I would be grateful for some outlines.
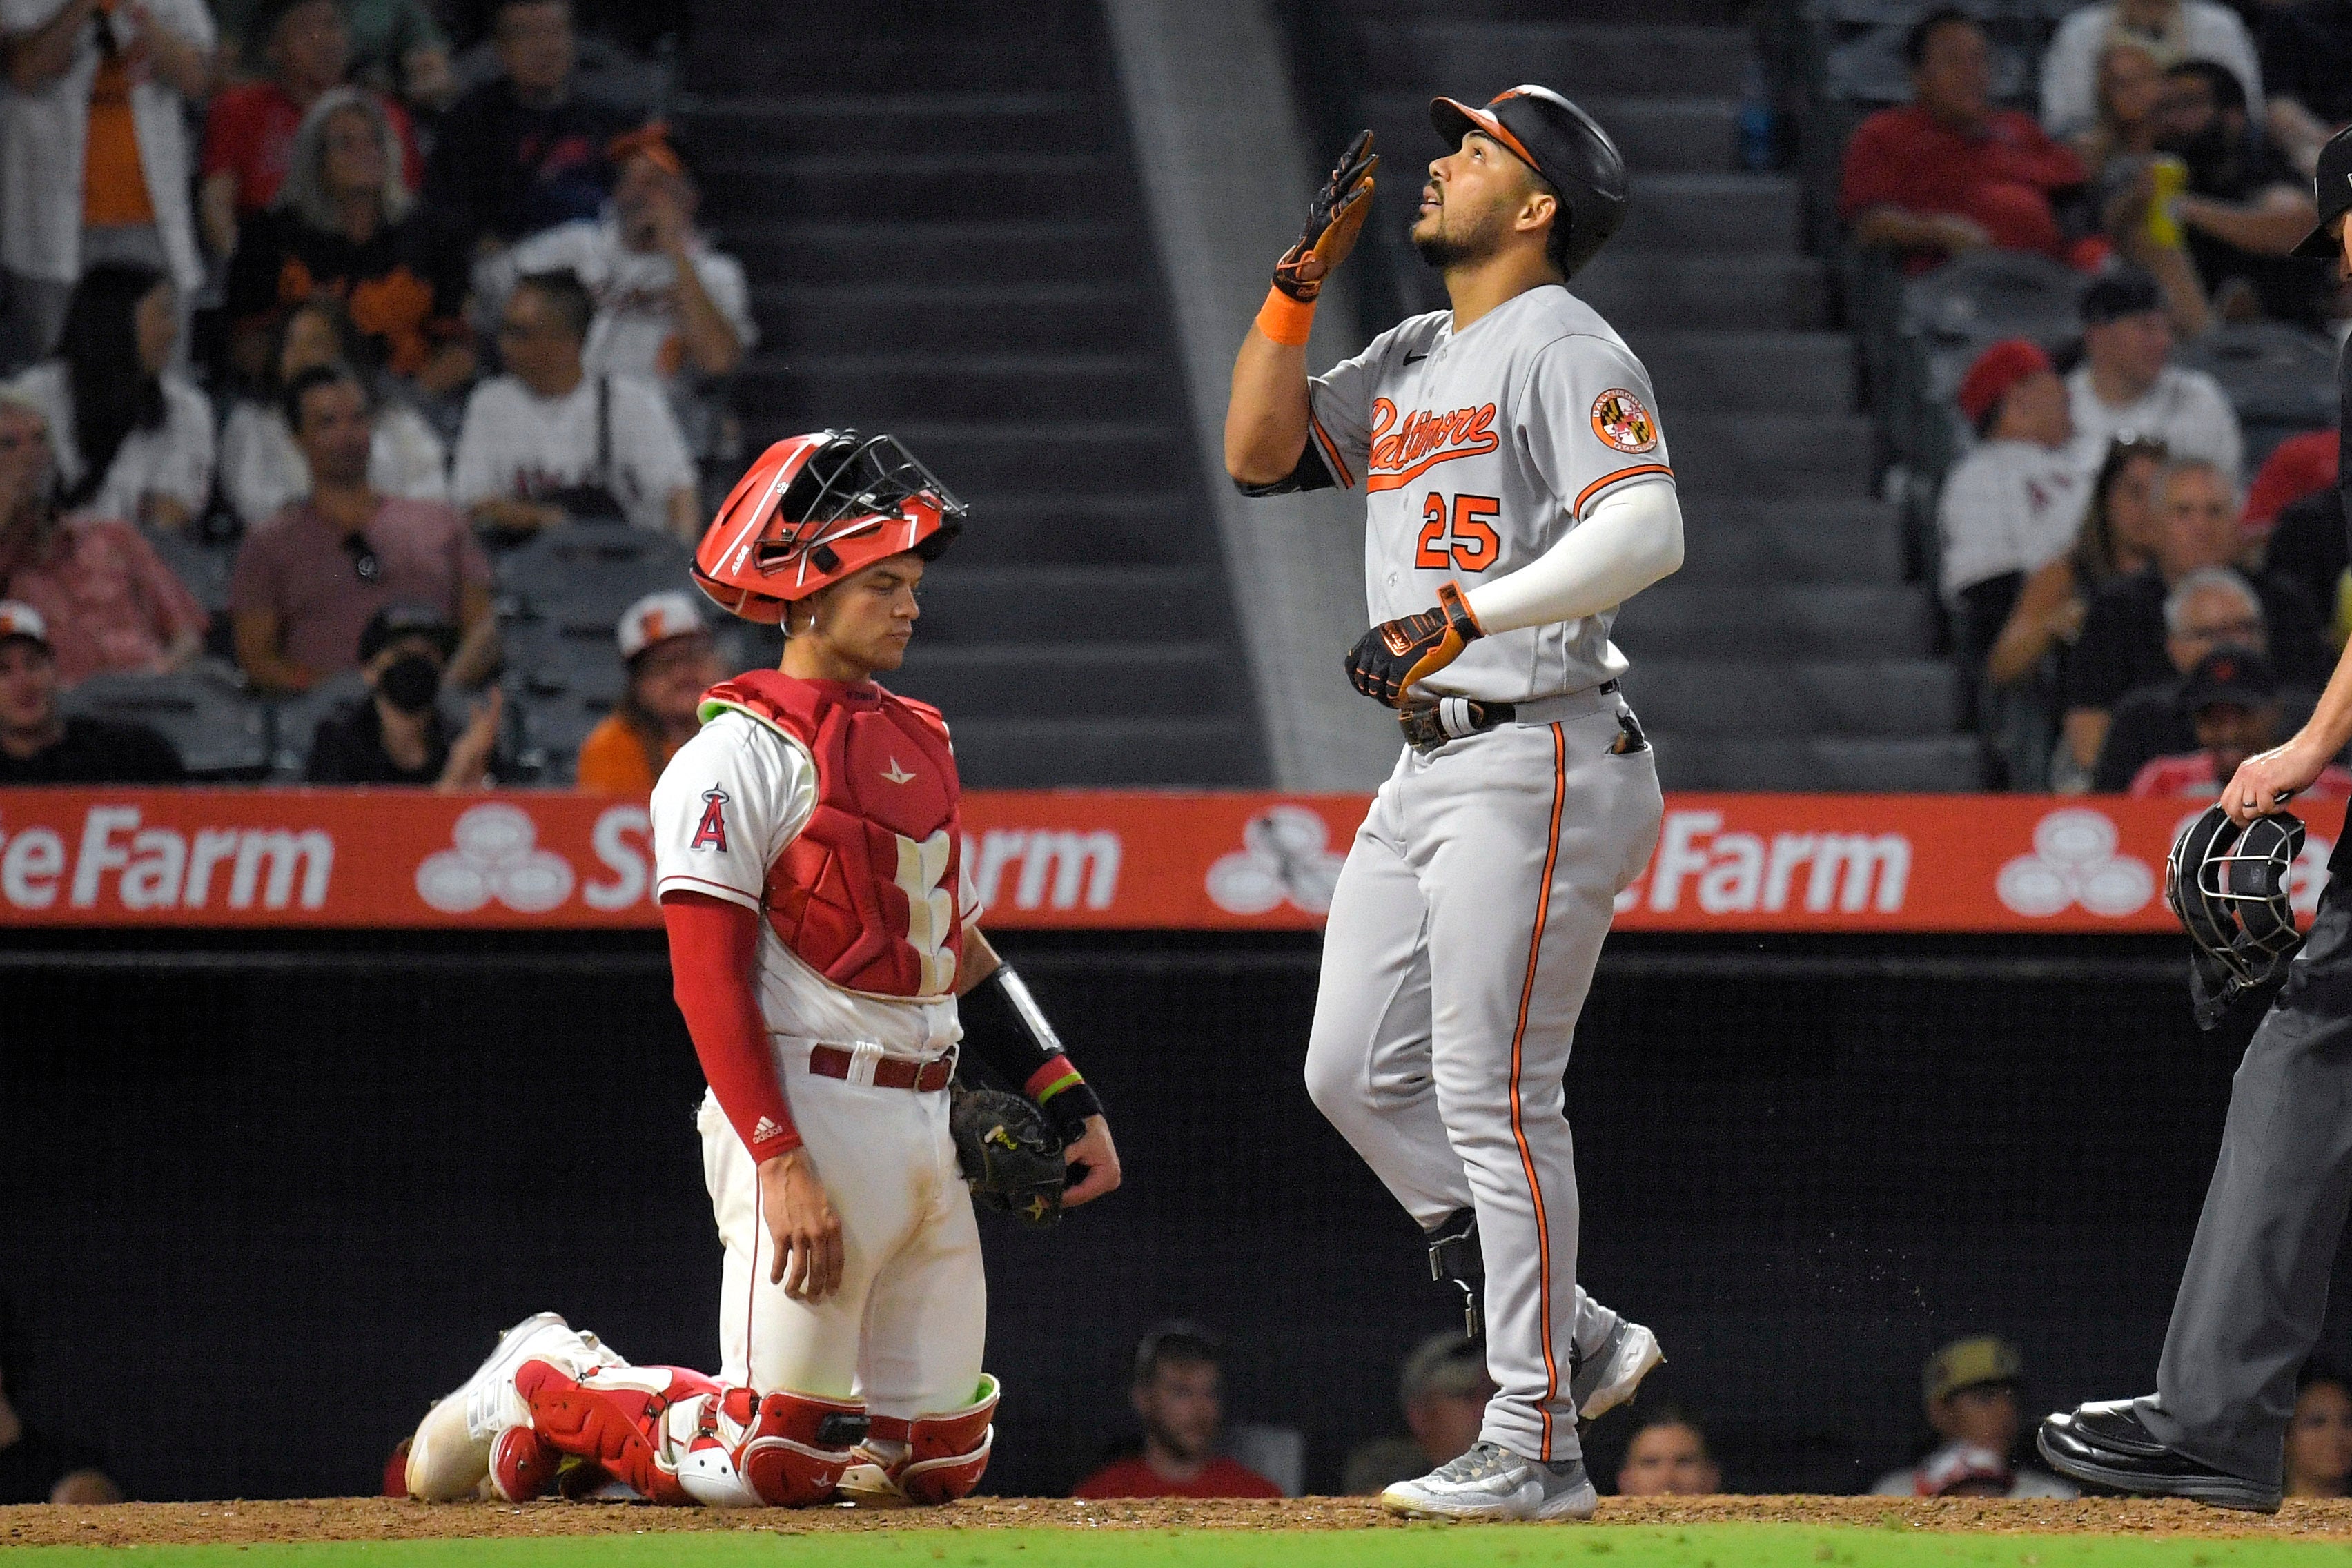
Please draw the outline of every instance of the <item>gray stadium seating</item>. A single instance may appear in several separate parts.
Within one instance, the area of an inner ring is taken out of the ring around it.
[[[2234,405],[2247,440],[2247,478],[2280,440],[2296,432],[2333,427],[2339,415],[2336,346],[2326,339],[2304,328],[2282,322],[2266,321],[2221,326],[2180,351],[2178,363],[2212,374]]]
[[[247,700],[238,675],[209,659],[175,674],[115,673],[90,677],[66,692],[61,704],[67,713],[143,723],[160,731],[172,742],[191,775],[223,780],[260,777],[269,764],[268,721],[265,710]]]

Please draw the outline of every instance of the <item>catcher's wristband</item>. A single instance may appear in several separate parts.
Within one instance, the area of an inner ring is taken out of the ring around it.
[[[1272,342],[1287,346],[1304,347],[1309,340],[1317,301],[1294,299],[1278,286],[1270,286],[1268,295],[1256,318],[1257,329]]]
[[[1083,1135],[1087,1120],[1103,1113],[1099,1099],[1065,1053],[1055,1051],[1024,1085],[1024,1092],[1041,1108],[1067,1145]]]

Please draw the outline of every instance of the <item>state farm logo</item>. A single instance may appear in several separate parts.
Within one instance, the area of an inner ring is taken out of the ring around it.
[[[526,810],[502,803],[488,803],[469,809],[458,817],[452,829],[455,847],[428,856],[418,867],[415,881],[419,897],[433,909],[450,915],[470,913],[495,900],[520,913],[544,913],[557,909],[569,898],[575,879],[572,865],[561,856],[537,847],[537,826]]]
[[[2121,838],[2114,823],[2101,812],[2087,808],[2066,808],[2046,815],[2033,830],[2034,853],[2009,860],[1997,874],[1996,891],[2002,903],[2014,913],[2030,918],[2051,918],[2077,904],[2091,914],[2117,919],[2137,913],[2155,896],[2157,882],[2153,869],[2142,860],[2116,853]]]
[[[1218,908],[1238,916],[1268,913],[1286,900],[1300,910],[1318,915],[1328,913],[1344,857],[1328,849],[1329,826],[1319,814],[1306,807],[1286,805],[1272,807],[1247,822],[1243,834],[1244,848],[1219,858],[1206,874],[1206,891]]]

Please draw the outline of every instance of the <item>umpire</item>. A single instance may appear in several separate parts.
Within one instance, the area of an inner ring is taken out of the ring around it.
[[[2223,1141],[2167,1334],[2153,1396],[2087,1405],[2043,1422],[2037,1444],[2053,1468],[2079,1480],[2132,1492],[2184,1496],[2218,1506],[2269,1512],[2281,1505],[2283,1444],[2296,1398],[2295,1378],[2322,1330],[2334,1261],[2352,1196],[2352,832],[2339,840],[2315,922],[2279,994],[2253,1036],[2234,1079]],[[2309,721],[2287,742],[2244,761],[2217,803],[2238,825],[2283,809],[2352,738],[2352,651],[2347,651]],[[2321,153],[2315,181],[2320,224],[2294,254],[2336,260],[2352,279],[2352,130],[2338,133]],[[2344,425],[2339,442],[2352,439],[2352,350],[2338,361]],[[2352,516],[2352,448],[2340,445],[2340,486]]]

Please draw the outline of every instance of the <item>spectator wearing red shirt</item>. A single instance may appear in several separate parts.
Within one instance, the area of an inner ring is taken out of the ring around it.
[[[343,82],[351,64],[352,37],[337,0],[277,0],[256,19],[271,75],[226,89],[215,97],[207,113],[200,169],[199,216],[207,243],[216,255],[226,256],[235,249],[239,220],[266,210],[274,203],[288,174],[293,143],[304,115],[322,95]],[[400,144],[405,181],[412,191],[422,187],[424,171],[410,119],[396,103],[378,96]]]
[[[2340,437],[2335,429],[2298,433],[2282,441],[2263,462],[2251,484],[2241,514],[2241,532],[2250,541],[2266,537],[2286,507],[2315,492],[2335,488],[2337,483]]]
[[[2030,114],[1992,109],[1988,45],[1982,30],[1956,7],[1933,10],[1911,29],[1904,53],[1912,68],[1914,103],[1874,114],[1857,129],[1846,150],[1839,209],[1858,245],[1898,252],[1911,273],[1927,270],[1955,253],[1988,246],[2038,252],[2069,261],[2074,249],[2061,228],[2053,196],[2084,184],[2088,174],[2074,152],[2051,139]]]
[[[2198,750],[2189,753],[2158,757],[2137,769],[2127,792],[2134,797],[2214,799],[2245,758],[2270,748],[2282,738],[2283,715],[2279,684],[2270,661],[2258,652],[2225,647],[2208,654],[2184,680],[2179,701],[2193,722]],[[2330,764],[2301,795],[2336,802],[2352,799],[2352,773]]]
[[[37,405],[14,392],[0,392],[0,597],[28,605],[41,616],[58,684],[69,687],[95,674],[121,671],[163,672],[182,668],[200,653],[210,619],[187,588],[163,561],[136,527],[119,519],[89,514],[61,516],[55,501],[55,468],[45,416]]]
[[[1216,1338],[1196,1325],[1174,1322],[1152,1331],[1139,1348],[1129,1396],[1145,1432],[1142,1453],[1104,1466],[1078,1484],[1072,1496],[1087,1500],[1146,1497],[1231,1498],[1277,1498],[1284,1494],[1271,1480],[1216,1452],[1223,1426],[1222,1352]]]

